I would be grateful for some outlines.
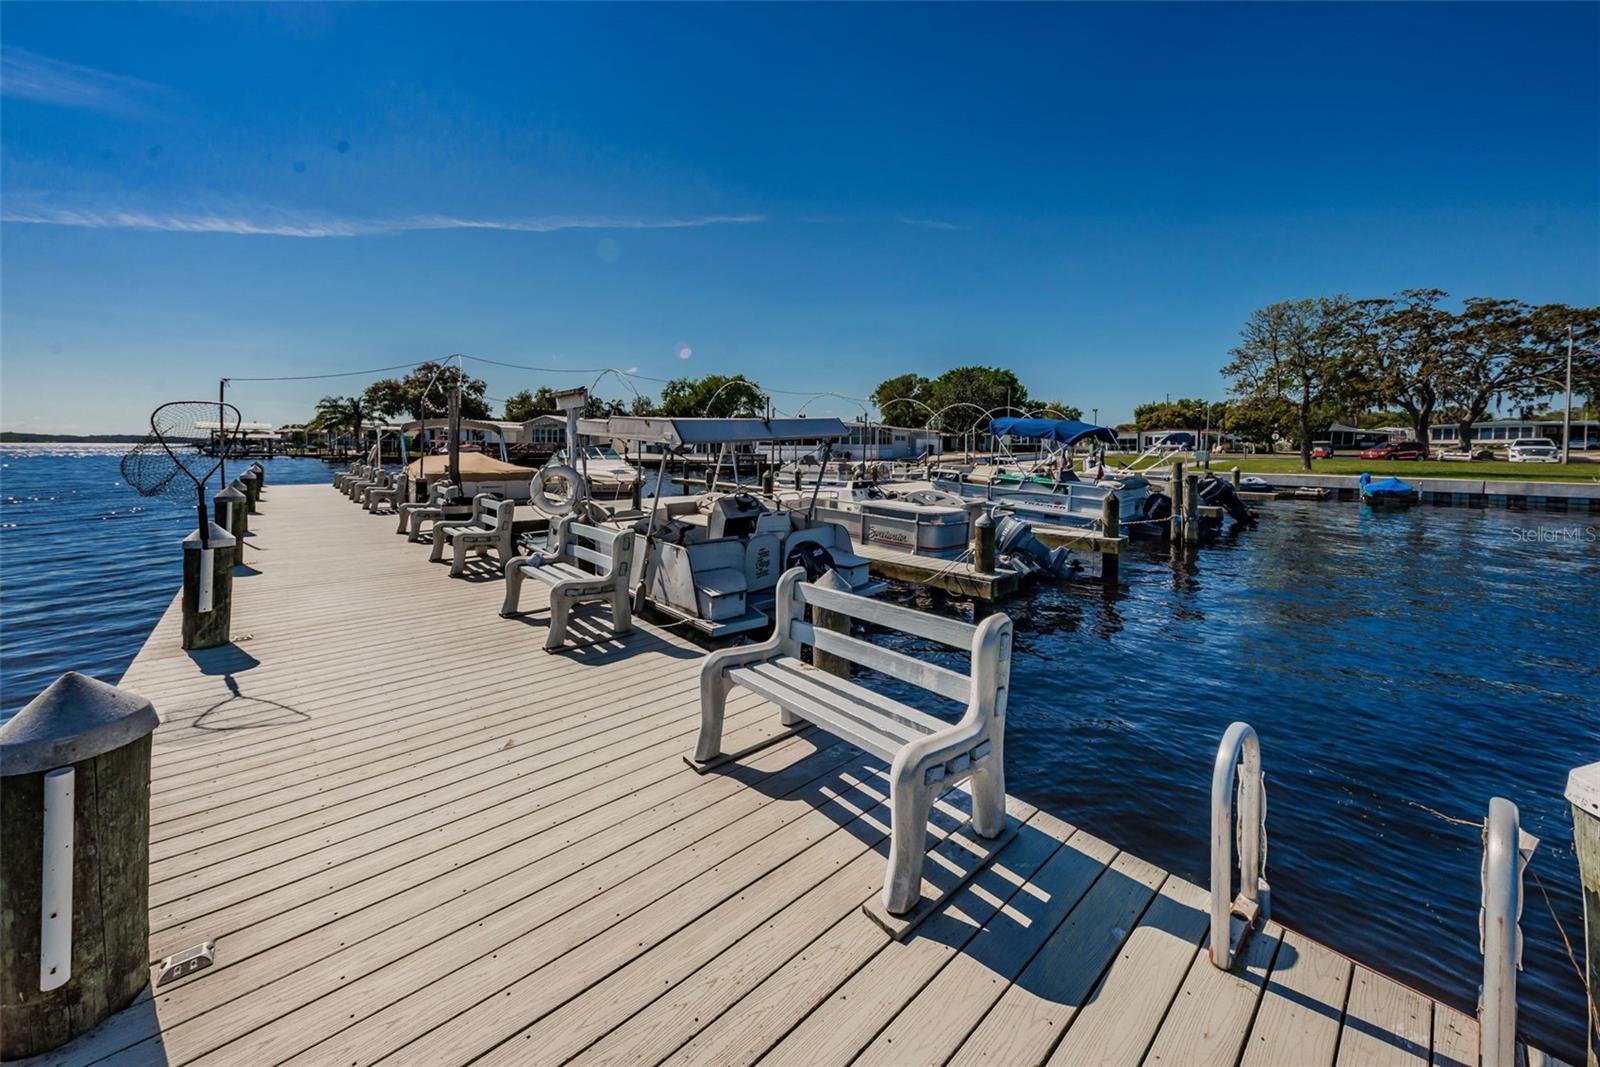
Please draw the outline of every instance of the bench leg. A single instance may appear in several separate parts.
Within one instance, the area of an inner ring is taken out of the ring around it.
[[[398,517],[396,532],[397,535],[401,535],[407,532],[408,521],[410,517],[405,507],[402,505],[396,507],[396,513]]]
[[[505,618],[519,614],[520,593],[524,577],[521,570],[523,562],[521,558],[513,558],[505,563],[504,570],[506,591],[500,615]]]
[[[611,593],[611,605],[613,621],[613,632],[618,635],[626,634],[632,632],[631,599],[625,582],[613,577],[614,587]]]
[[[890,782],[891,844],[882,899],[885,908],[892,916],[909,912],[920,900],[927,827],[932,797],[921,772],[913,776],[897,775]]]
[[[463,575],[470,549],[470,545],[464,543],[464,538],[458,537],[453,540],[453,553],[450,573],[453,578]]]
[[[430,562],[442,562],[445,543],[445,532],[441,524],[436,524],[432,532],[432,549],[430,555]]]
[[[694,757],[696,762],[705,763],[716,758],[721,753],[720,746],[726,701],[731,684],[729,680],[717,673],[707,673],[703,671],[701,678],[701,712],[702,720]]]
[[[547,651],[554,651],[559,649],[565,644],[568,618],[574,602],[570,597],[553,589],[550,601],[550,624],[544,646]]]
[[[977,834],[985,838],[994,838],[1004,830],[1006,823],[1006,796],[1003,760],[997,742],[993,751],[982,760],[972,774],[969,787],[973,798],[972,827]]]

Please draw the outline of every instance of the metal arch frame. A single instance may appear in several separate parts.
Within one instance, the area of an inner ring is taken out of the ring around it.
[[[702,417],[710,417],[709,412],[717,397],[726,389],[732,386],[741,385],[750,388],[759,402],[769,401],[768,395],[761,390],[758,383],[742,378],[733,378],[719,386],[708,399],[707,403],[702,413]]]
[[[1270,888],[1264,877],[1267,838],[1265,828],[1266,804],[1258,736],[1249,724],[1235,720],[1224,733],[1214,762],[1211,791],[1210,960],[1218,969],[1229,970],[1245,940],[1258,922],[1264,923],[1270,916]],[[1239,840],[1240,893],[1233,896],[1231,876],[1233,841],[1236,828]],[[1243,767],[1240,808],[1236,825],[1233,807],[1236,769]],[[1231,922],[1235,916],[1244,921],[1237,940],[1233,936]]]

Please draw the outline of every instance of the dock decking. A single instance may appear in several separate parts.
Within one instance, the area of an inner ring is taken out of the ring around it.
[[[484,564],[463,580],[325,486],[269,486],[234,593],[233,646],[190,655],[180,650],[177,605],[163,617],[121,684],[152,699],[164,719],[155,736],[151,831],[151,959],[215,939],[215,966],[164,988],[40,1064],[466,1063],[887,1064],[1475,1064],[1477,1022],[1273,923],[1250,943],[1234,973],[1216,971],[1206,957],[1206,892],[1050,814],[1013,801],[1023,829],[995,860],[902,942],[892,941],[860,908],[881,886],[888,828],[884,766],[813,729],[701,777],[682,763],[697,730],[699,649],[667,628],[644,625],[620,642],[574,621],[595,643],[554,656],[540,650],[545,615],[501,620],[498,569]],[[959,794],[930,824],[929,881],[956,878],[961,867]],[[745,693],[729,701],[727,751],[779,733],[778,713]],[[528,585],[526,605],[538,609],[543,587]]]

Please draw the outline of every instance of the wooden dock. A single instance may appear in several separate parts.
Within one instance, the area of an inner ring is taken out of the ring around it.
[[[697,727],[700,649],[670,630],[642,624],[633,635],[551,655],[540,650],[544,618],[500,619],[499,569],[486,564],[462,579],[325,486],[269,486],[234,594],[233,647],[182,653],[176,605],[159,622],[122,683],[153,700],[164,722],[155,735],[150,896],[153,959],[214,939],[216,965],[159,991],[37,1064],[485,1063],[870,1064],[1475,1064],[1476,1021],[1274,923],[1252,940],[1233,974],[1208,963],[1205,891],[1070,824],[1070,816],[1012,802],[1023,828],[1000,856],[903,941],[892,941],[860,908],[881,886],[888,828],[884,766],[812,729],[702,777],[683,766]],[[729,702],[727,750],[779,733],[777,711],[746,694]],[[956,877],[960,809],[950,804],[930,824],[930,882]],[[1206,836],[1208,812],[1196,809],[1190,833]]]

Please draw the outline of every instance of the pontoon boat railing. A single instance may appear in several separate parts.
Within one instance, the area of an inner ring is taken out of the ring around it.
[[[1228,970],[1248,934],[1260,922],[1265,923],[1270,913],[1270,889],[1264,877],[1267,850],[1265,789],[1257,734],[1247,723],[1236,721],[1229,726],[1220,744],[1214,765],[1211,798],[1211,854],[1210,959],[1216,967]],[[1236,833],[1239,853],[1240,891],[1236,897],[1232,894],[1232,855]],[[1235,769],[1242,767],[1237,825],[1234,818]],[[1236,917],[1243,921],[1237,938],[1233,936],[1232,921]]]

